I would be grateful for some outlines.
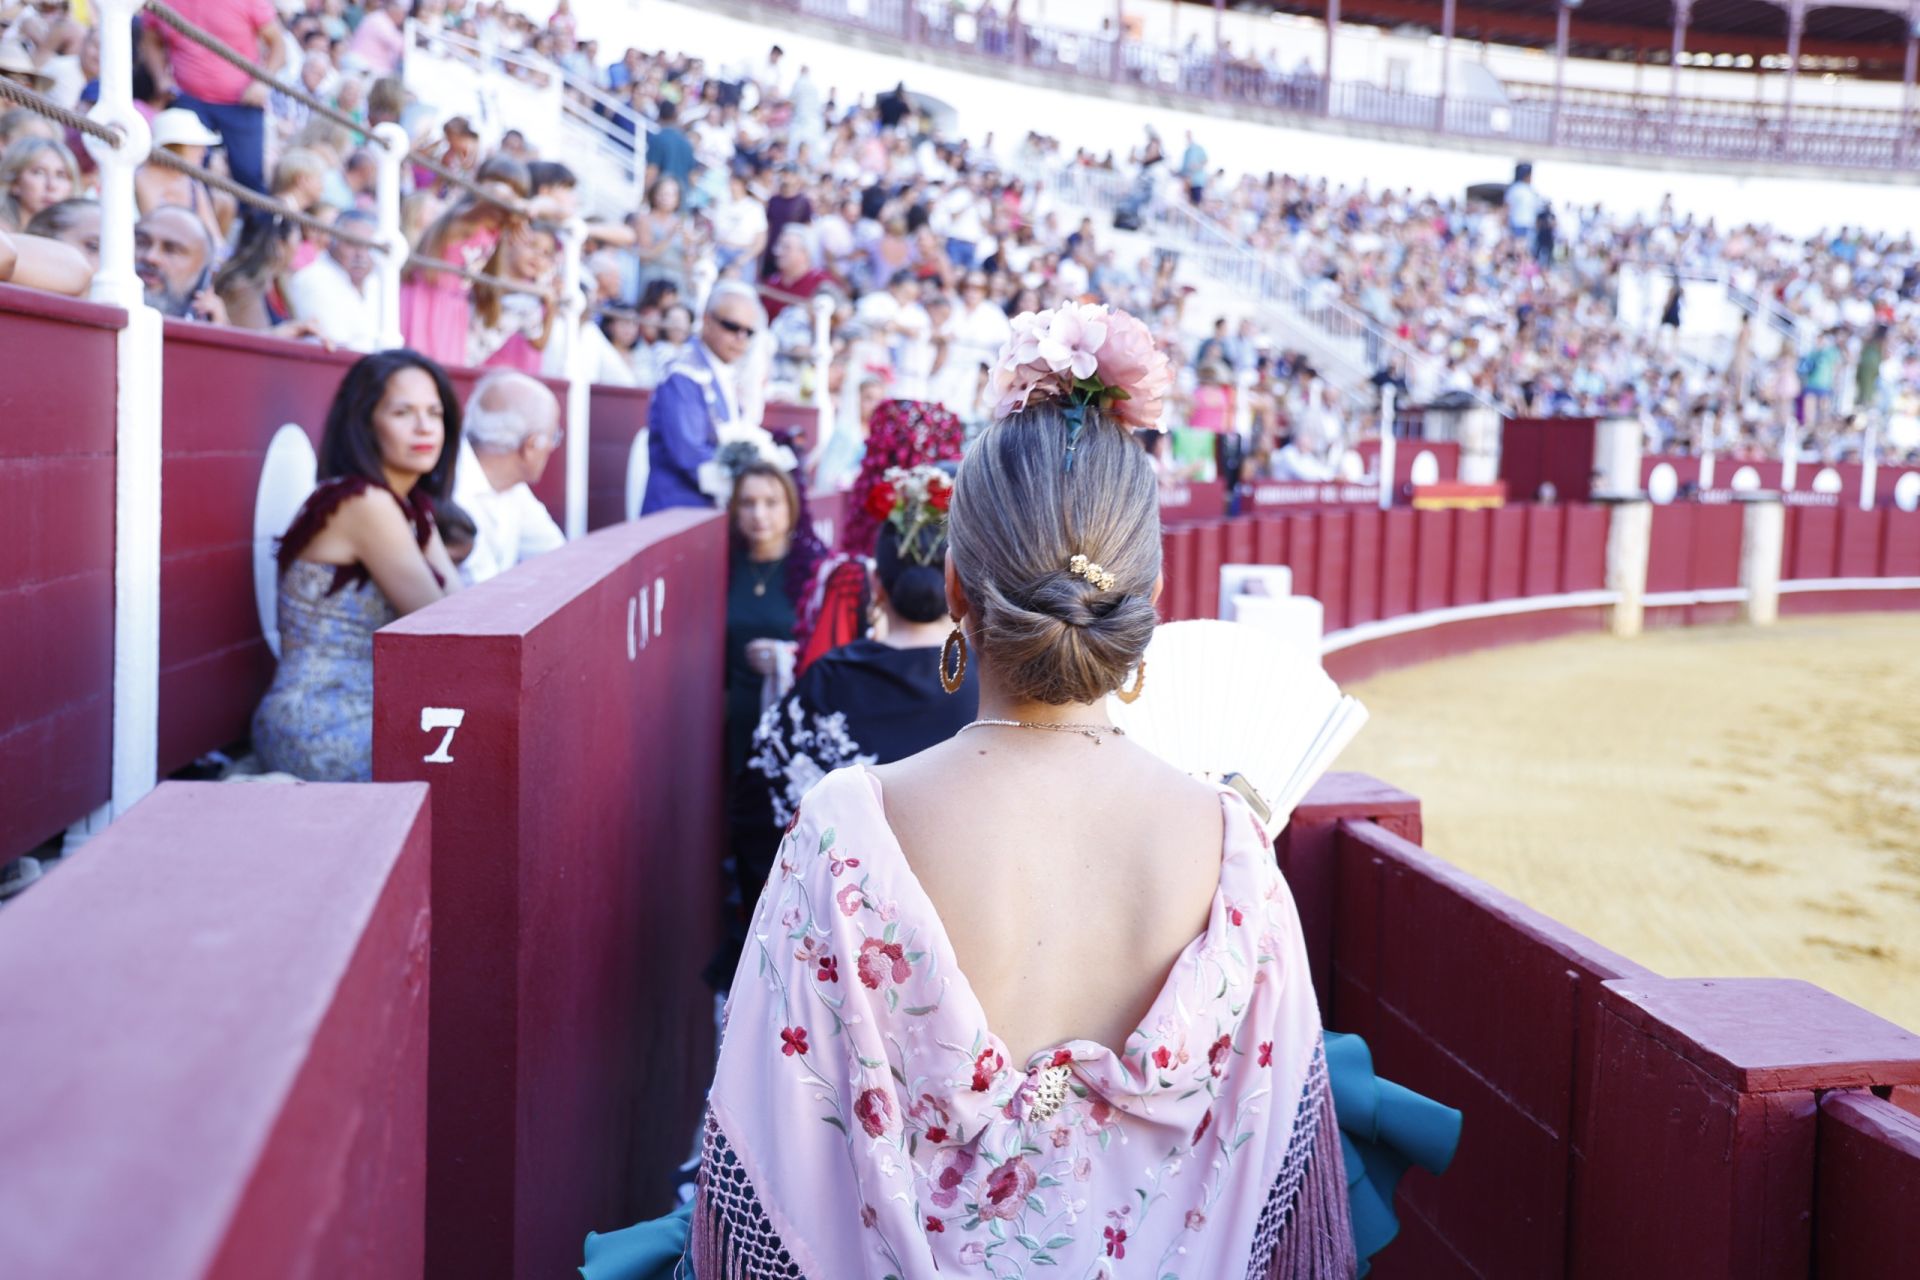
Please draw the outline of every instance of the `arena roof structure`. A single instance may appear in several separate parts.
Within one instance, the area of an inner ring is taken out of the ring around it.
[[[1849,74],[1878,78],[1913,77],[1914,26],[1920,23],[1920,5],[1911,0],[1849,0],[1844,4],[1775,3],[1771,0],[1480,0],[1459,3],[1413,0],[1282,0],[1253,7],[1312,17],[1345,21],[1428,28],[1438,33],[1528,47],[1554,48],[1564,34],[1567,52],[1573,56],[1669,63],[1682,51],[1711,58],[1726,54],[1732,67],[1762,71],[1787,70],[1790,53],[1797,44],[1800,70]]]

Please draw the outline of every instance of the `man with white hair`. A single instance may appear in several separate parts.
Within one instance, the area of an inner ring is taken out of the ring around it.
[[[766,328],[766,314],[753,287],[736,281],[717,284],[710,293],[697,337],[684,347],[654,390],[648,413],[649,473],[642,514],[678,507],[711,507],[711,499],[699,487],[699,466],[715,457],[720,427],[740,420],[738,369],[755,336]]]
[[[530,487],[539,482],[562,436],[559,401],[542,382],[517,370],[496,370],[482,377],[466,403],[453,500],[471,516],[477,530],[473,549],[461,569],[472,583],[484,582],[524,560],[562,546],[566,536]]]

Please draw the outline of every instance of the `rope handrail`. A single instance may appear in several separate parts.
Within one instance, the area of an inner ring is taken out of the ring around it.
[[[194,43],[198,44],[251,77],[314,112],[357,133],[384,150],[388,144],[373,132],[372,126],[359,121],[296,86],[282,80],[266,69],[196,25],[160,0],[145,0],[144,9]]]
[[[58,123],[117,148],[122,140],[119,133],[85,116],[71,111],[16,82],[0,77],[0,98],[9,99]]]
[[[156,148],[148,155],[148,162],[185,175],[248,205],[262,209],[303,228],[378,253],[387,253],[387,247],[378,241],[337,227],[272,197],[264,195],[229,178],[194,165],[162,148]]]

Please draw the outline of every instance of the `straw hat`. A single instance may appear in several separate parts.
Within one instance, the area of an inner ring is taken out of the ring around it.
[[[45,74],[36,66],[29,51],[19,40],[10,38],[0,42],[0,76],[13,80],[36,92],[45,93],[53,84],[52,77]]]
[[[173,107],[157,113],[152,122],[152,146],[180,145],[210,147],[222,145],[222,136],[206,126],[194,112],[185,108]]]

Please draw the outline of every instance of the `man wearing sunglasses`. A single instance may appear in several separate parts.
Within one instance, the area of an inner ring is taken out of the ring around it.
[[[641,514],[683,506],[709,507],[713,503],[697,484],[700,465],[714,458],[719,427],[739,417],[737,368],[755,336],[766,326],[766,315],[752,286],[730,281],[713,287],[697,336],[681,351],[653,392],[648,414],[649,473]]]

